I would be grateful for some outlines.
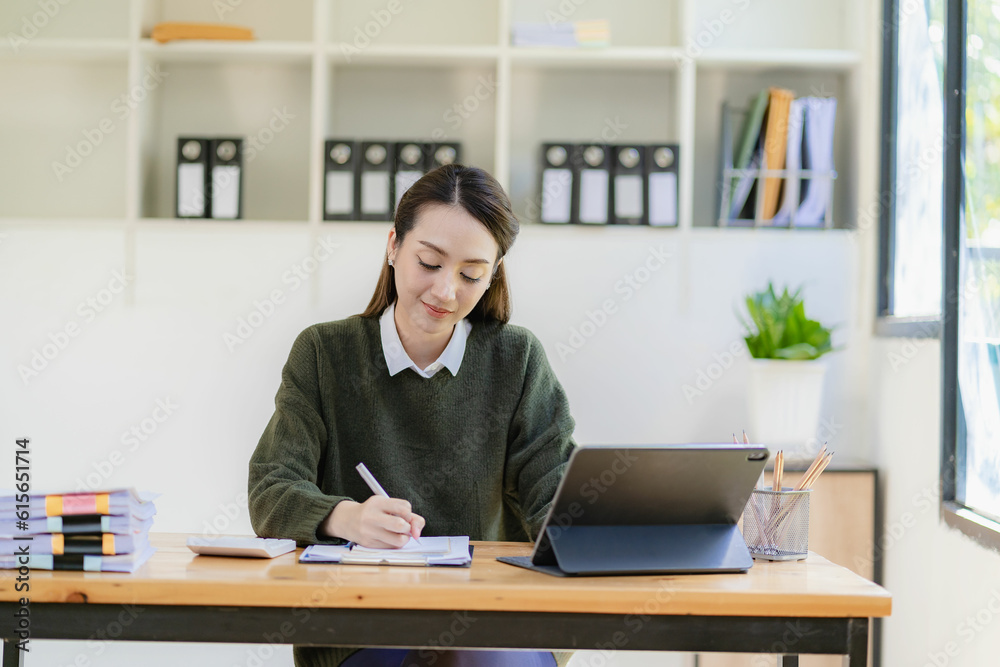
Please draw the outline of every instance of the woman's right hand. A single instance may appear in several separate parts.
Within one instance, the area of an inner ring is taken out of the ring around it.
[[[363,504],[348,500],[339,502],[325,521],[325,532],[330,535],[351,541],[368,548],[398,548],[404,546],[411,537],[418,537],[425,524],[424,518],[412,512],[411,504],[404,499],[386,498],[378,495],[369,497]]]

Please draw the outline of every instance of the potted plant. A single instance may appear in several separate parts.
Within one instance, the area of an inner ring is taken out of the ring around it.
[[[821,357],[834,349],[831,344],[831,329],[806,316],[800,288],[791,294],[785,287],[780,295],[776,292],[770,282],[765,290],[746,296],[746,308],[750,322],[739,316],[747,332],[745,342],[752,357],[748,390],[750,419],[754,440],[772,447],[787,448],[794,452],[816,436],[819,424],[823,382],[827,367]]]

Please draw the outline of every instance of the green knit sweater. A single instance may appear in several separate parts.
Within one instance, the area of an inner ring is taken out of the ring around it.
[[[385,362],[378,318],[354,317],[307,327],[294,341],[275,400],[276,409],[249,462],[248,504],[252,526],[259,536],[295,539],[299,545],[339,542],[319,535],[316,530],[339,501],[350,498],[361,503],[372,494],[354,467],[362,461],[391,496],[409,500],[415,512],[427,519],[423,535],[467,535],[474,540],[532,541],[537,536],[573,446],[574,423],[565,395],[537,338],[529,330],[512,324],[475,323],[470,331],[459,372],[454,377],[446,367],[427,379],[408,369],[390,378]],[[297,646],[296,664],[338,665],[351,650],[309,650],[309,661]]]

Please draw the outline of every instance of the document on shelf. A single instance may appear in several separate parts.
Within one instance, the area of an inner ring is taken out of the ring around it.
[[[805,99],[804,146],[803,163],[806,169],[812,172],[811,177],[802,179],[802,185],[805,191],[803,200],[794,216],[793,223],[796,227],[823,226],[832,197],[834,169],[834,135],[836,108],[836,98],[809,97]]]
[[[403,548],[393,549],[380,549],[364,547],[351,543],[343,545],[311,545],[305,549],[298,561],[304,563],[334,563],[351,564],[428,566],[441,565],[468,566],[471,562],[471,549],[468,536],[421,536],[420,543],[410,540]]]
[[[803,98],[792,100],[789,111],[787,147],[785,162],[785,168],[788,172],[784,184],[781,207],[770,222],[775,226],[788,226],[793,212],[798,208],[800,201],[800,177],[797,173],[802,167],[801,153],[803,137],[803,126],[805,107],[805,102]]]

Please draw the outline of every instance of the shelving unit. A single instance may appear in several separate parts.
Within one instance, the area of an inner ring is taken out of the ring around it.
[[[102,0],[62,6],[50,17],[32,0],[16,0],[0,8],[0,29],[19,35],[34,24],[32,38],[0,45],[0,80],[9,100],[0,111],[0,125],[5,154],[25,157],[0,167],[0,223],[62,219],[122,219],[128,227],[170,222],[173,211],[176,136],[221,134],[257,137],[261,147],[245,165],[245,221],[230,223],[233,229],[257,220],[320,229],[335,223],[322,222],[322,145],[329,136],[462,141],[466,162],[489,169],[507,189],[522,223],[538,222],[538,146],[544,141],[569,141],[674,142],[680,145],[679,232],[716,225],[720,113],[723,101],[739,104],[762,87],[781,84],[800,95],[830,94],[838,97],[834,228],[851,228],[857,203],[857,163],[866,157],[857,142],[859,120],[858,87],[868,62],[853,29],[864,10],[862,0],[840,0],[806,8],[793,0],[562,0],[430,1],[412,5],[406,0],[298,0],[277,4],[260,0],[208,3],[191,0]],[[612,47],[568,49],[511,47],[510,26],[515,21],[583,20],[608,18]],[[228,43],[186,42],[159,44],[148,38],[155,22],[175,20],[233,23],[253,27],[257,41]],[[108,120],[114,127],[98,144],[87,146],[87,134]],[[75,150],[87,153],[69,173],[59,174],[54,162],[65,162]],[[271,129],[276,113],[285,119],[280,133]]]

